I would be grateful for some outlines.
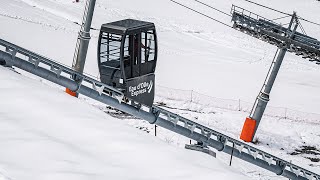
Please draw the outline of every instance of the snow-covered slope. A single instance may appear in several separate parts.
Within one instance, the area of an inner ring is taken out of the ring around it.
[[[55,179],[77,180],[94,179],[157,179],[161,180],[166,179],[182,180],[189,179],[206,179],[210,178],[225,179],[247,179],[234,169],[207,155],[189,151],[169,145],[165,142],[155,137],[149,136],[145,133],[128,125],[124,122],[113,118],[96,108],[78,99],[69,96],[59,89],[50,87],[40,82],[35,81],[0,66],[0,136],[0,175],[9,180],[22,179],[44,180]]]
[[[134,145],[141,148],[148,156],[142,158],[141,168],[150,169],[153,157],[169,162],[170,166],[161,162],[160,167],[171,171],[170,174],[161,173],[161,178],[174,178],[186,173],[192,179],[190,168],[205,172],[203,178],[211,176],[204,168],[217,166],[203,163],[214,163],[205,156],[201,156],[200,160],[188,159],[190,155],[179,155],[183,150],[164,146],[154,138],[144,141],[145,137],[134,137],[130,134],[142,134],[125,126],[127,123],[151,128],[144,123],[130,120],[117,124],[118,120],[112,118],[78,100],[70,99],[57,89],[50,90],[45,86],[14,74],[2,68],[1,84],[5,84],[1,90],[1,96],[5,98],[0,107],[7,115],[1,117],[12,116],[12,125],[3,126],[4,139],[1,143],[9,143],[0,160],[0,173],[13,177],[28,177],[44,179],[41,173],[38,177],[38,171],[45,173],[59,172],[65,167],[72,173],[63,173],[70,179],[74,172],[79,174],[88,167],[88,174],[82,176],[90,176],[91,172],[108,176],[101,171],[119,165],[103,155],[116,151],[116,149],[108,149],[110,143],[114,143],[111,148],[120,148],[122,156],[133,149],[121,151],[122,145],[134,138]],[[140,19],[155,22],[159,38],[159,59],[156,74],[156,84],[173,88],[193,90],[216,97],[230,99],[240,99],[253,103],[255,97],[260,89],[276,49],[275,47],[186,10],[167,0],[150,1],[146,0],[98,0],[93,21],[93,28],[99,28],[102,23],[128,18]],[[0,0],[0,22],[1,26],[0,37],[14,43],[68,65],[71,65],[79,26],[75,22],[80,23],[82,16],[85,0],[75,3],[70,0]],[[320,75],[319,66],[288,53],[286,57],[272,92],[269,105],[278,107],[280,106],[307,112],[320,113],[319,80]],[[292,156],[288,154],[304,145],[320,148],[319,121],[295,121],[288,119],[264,117],[258,135],[260,143],[259,148],[287,159],[318,172],[319,162],[312,162],[301,157]],[[167,99],[159,99],[173,108],[193,109],[200,110],[200,113],[177,110],[171,110],[193,119],[236,138],[239,136],[240,130],[247,113],[231,111],[190,103],[186,101],[173,102]],[[258,2],[289,13],[295,10],[301,16],[312,21],[320,22],[320,16],[317,16],[320,3],[314,0],[281,0],[256,0]],[[270,18],[274,18],[282,15],[253,5],[241,0],[224,0],[215,2],[208,0],[203,1],[228,13],[232,4],[242,6]],[[85,71],[98,77],[96,58],[97,31],[93,31]],[[180,0],[182,2],[226,23],[230,22],[230,18],[205,7],[192,0]],[[233,166],[248,174],[254,174],[255,178],[270,179],[272,178],[253,167],[247,168],[247,164],[236,162]],[[80,153],[75,149],[76,158],[70,155],[74,154],[71,147],[57,146],[53,143],[46,144],[48,139],[62,139],[68,142],[75,141],[75,146],[83,146]],[[189,141],[160,129],[159,136],[164,141],[176,143],[181,146]],[[319,39],[320,27],[302,22],[308,34]],[[40,129],[48,132],[50,137],[40,134],[17,130],[18,125],[22,127]],[[63,159],[70,156],[72,160],[79,158],[83,166],[58,162],[56,157]],[[38,152],[39,156],[23,156],[23,148],[33,153],[32,148],[40,148]],[[156,147],[161,151],[150,155],[149,141],[156,141]],[[127,162],[122,158],[124,169],[139,168],[133,161]],[[117,137],[115,128],[127,128],[118,134],[123,136],[120,145],[113,139]],[[87,151],[97,156],[101,161],[88,159]],[[135,170],[132,170],[133,178],[140,179],[144,177]],[[186,170],[177,175],[176,168],[179,164]],[[129,178],[120,172],[118,177],[115,173],[109,177]],[[16,150],[16,157],[10,157],[5,153]],[[102,162],[110,161],[115,165],[106,164],[99,169]],[[190,161],[195,161],[196,165],[184,166]],[[16,103],[22,114],[13,109]],[[65,107],[81,107],[75,111]],[[39,139],[36,144],[28,143],[34,139]],[[28,171],[33,168],[34,173],[29,176]],[[79,112],[80,116],[74,119],[68,117],[73,117]],[[150,173],[146,173],[147,177],[155,177]],[[103,133],[105,129],[114,133]],[[20,145],[25,136],[26,143]],[[101,125],[104,129],[95,131]],[[106,120],[114,123],[103,124]],[[83,132],[90,132],[94,135],[88,135]],[[55,152],[50,152],[52,145]],[[169,158],[163,160],[162,155]],[[47,109],[42,107],[52,105]],[[11,126],[15,131],[9,131]],[[170,150],[161,150],[166,147]],[[33,166],[29,167],[31,160]]]

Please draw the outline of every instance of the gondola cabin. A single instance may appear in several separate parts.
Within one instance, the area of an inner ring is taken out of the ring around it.
[[[139,103],[151,106],[153,103],[154,97],[155,75],[155,71],[157,59],[157,38],[154,23],[130,19],[126,19],[120,21],[104,24],[101,27],[98,46],[98,63],[101,82],[107,84],[123,91],[126,97]]]

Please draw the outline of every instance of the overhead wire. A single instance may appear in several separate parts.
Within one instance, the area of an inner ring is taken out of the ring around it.
[[[261,4],[248,0],[243,0],[253,4],[266,8],[270,10],[272,10],[276,12],[281,13],[283,14],[292,16],[292,14],[287,13],[274,9]]]
[[[194,0],[197,2],[208,7],[217,11],[228,16],[232,17],[232,15],[224,12],[207,4],[202,2],[198,0]]]
[[[178,2],[174,0],[169,0],[181,6],[197,13],[208,18],[220,23],[224,25],[234,29],[232,26],[225,23],[210,16],[196,10],[185,5]],[[193,0],[199,3],[215,10],[219,12],[228,16],[232,17],[233,16],[220,10],[209,5],[198,0]],[[289,15],[282,17],[276,19],[280,19],[284,18],[289,17],[292,15]]]
[[[320,26],[320,24],[315,22],[313,22],[309,20],[303,18],[299,16],[298,15],[298,19],[308,22],[312,24]]]
[[[222,24],[233,29],[235,29],[232,26],[225,23],[210,16],[196,10],[192,8],[178,2],[174,0],[170,0],[170,1],[175,3],[194,12],[195,12],[210,19]],[[193,0],[195,1],[206,6],[211,8],[221,13],[229,16],[232,17],[232,16],[218,9],[213,7],[198,0]],[[279,18],[279,19],[291,16],[292,15],[287,15],[287,16]],[[287,24],[289,24],[288,22]],[[237,30],[236,28],[235,30]]]
[[[225,23],[210,16],[200,12],[187,6],[173,0],[170,0],[170,1],[179,5],[190,10],[206,17],[219,23],[229,27],[231,28],[233,27]]]
[[[289,25],[291,23],[283,23],[285,24],[280,24],[283,26]]]
[[[210,16],[196,10],[192,8],[180,3],[175,1],[176,0],[169,0],[172,2],[183,7],[192,11],[196,13],[206,17],[219,23],[226,26],[236,30],[240,31],[239,29],[235,28],[232,26],[214,18]],[[299,22],[297,22],[302,32],[306,35],[306,33],[304,29],[299,20],[299,19],[302,20],[315,24],[320,26],[320,24],[312,22],[308,20],[304,19],[300,17],[298,17],[297,20]],[[218,12],[222,13],[226,15],[227,13],[224,12],[218,9],[201,2],[202,1],[196,0],[195,1],[213,9],[218,11]],[[272,9],[273,10],[287,15],[288,16],[280,17],[275,20],[285,18],[293,15],[286,13],[267,7],[264,8]],[[247,0],[244,1],[252,2],[252,3],[254,2]],[[253,3],[255,4],[257,4],[257,3]],[[232,15],[227,15],[230,16]],[[282,26],[284,25],[283,23]],[[261,6],[263,6],[262,4]],[[288,24],[290,24],[289,22]],[[295,41],[294,39],[293,41]]]
[[[230,25],[214,18],[201,12],[194,9],[178,2],[174,0],[170,0],[170,1],[175,3],[181,6],[199,14],[217,22],[226,26],[235,29]],[[249,2],[262,7],[278,12],[287,15],[285,16],[273,19],[271,20],[273,21],[285,18],[290,17],[293,15],[288,13],[287,13],[271,8],[258,3],[253,2],[249,0],[243,0]],[[232,17],[233,16],[229,14],[212,6],[200,1],[201,0],[193,0],[216,11],[228,16]],[[314,24],[320,26],[320,24],[310,21],[298,16],[298,19],[301,20]],[[299,27],[304,34],[307,35],[306,32],[303,27],[300,21],[299,23]],[[286,24],[281,24],[284,25]]]
[[[286,18],[289,17],[291,17],[291,15],[287,15],[285,16],[273,19],[271,20],[273,21]]]
[[[266,8],[280,13],[292,16],[292,14],[287,13],[274,9],[258,3],[248,0],[243,0],[253,4]],[[302,20],[310,23],[316,25],[320,26],[320,24],[315,22],[313,22],[311,21],[298,16],[298,18]]]

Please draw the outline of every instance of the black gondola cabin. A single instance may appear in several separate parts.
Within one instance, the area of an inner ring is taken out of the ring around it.
[[[153,104],[154,97],[155,75],[155,71],[157,59],[157,38],[154,23],[130,19],[126,19],[120,21],[104,24],[101,27],[98,46],[98,63],[101,82],[107,84],[123,91],[126,97],[142,104],[150,106]]]

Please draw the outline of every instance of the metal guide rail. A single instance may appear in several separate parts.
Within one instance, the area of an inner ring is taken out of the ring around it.
[[[15,59],[24,60],[20,63],[28,63],[33,65],[35,69],[32,71],[37,71],[37,69],[45,69],[49,70],[55,74],[57,78],[66,78],[72,80],[71,76],[72,77],[76,76],[80,78],[80,82],[77,82],[77,87],[70,89],[76,91],[83,84],[91,84],[93,88],[99,92],[100,94],[103,93],[103,90],[114,93],[111,95],[121,100],[123,97],[123,93],[120,91],[110,86],[104,84],[97,80],[93,78],[79,73],[73,70],[69,67],[60,63],[35,53],[1,39],[0,40],[0,45],[2,48],[0,46],[0,50],[4,50],[8,53],[10,53],[13,61],[6,61],[8,66],[12,66],[20,67],[15,64]]]
[[[16,67],[55,83],[70,89],[71,90],[106,104],[137,117],[182,135],[199,142],[201,141],[206,145],[228,154],[233,154],[233,156],[268,170],[282,176],[292,179],[297,179],[320,180],[320,175],[317,174],[286,161],[228,136],[178,115],[156,106],[149,107],[144,105],[140,105],[132,100],[127,101],[123,101],[124,97],[123,93],[114,88],[100,82],[85,75],[79,74],[71,69],[54,61],[15,45],[6,41],[0,39],[0,61],[4,60],[7,66],[11,66]],[[79,82],[74,81],[71,77],[75,75],[81,77]]]
[[[316,64],[320,64],[320,41],[314,38],[308,36],[299,32],[295,32],[291,40],[288,35],[292,33],[292,32],[282,25],[240,7],[233,5],[231,11],[233,24],[233,28],[239,29],[239,30],[271,44],[279,47],[285,44],[290,44],[288,51],[294,53],[299,56],[301,55],[304,58],[308,58],[310,62],[315,60]]]

